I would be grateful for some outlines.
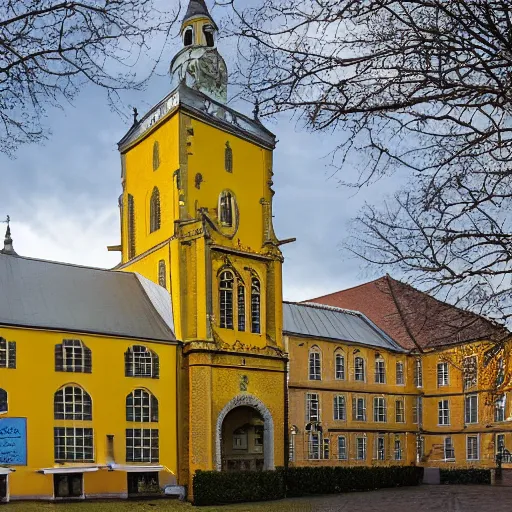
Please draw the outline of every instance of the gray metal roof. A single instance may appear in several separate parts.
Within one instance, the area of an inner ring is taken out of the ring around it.
[[[374,324],[362,313],[314,303],[295,303],[283,302],[283,330],[285,334],[350,342],[401,352],[406,352],[396,342]]]
[[[47,261],[0,254],[0,324],[88,333],[162,341],[174,341],[171,297],[165,289],[137,274],[105,270]]]

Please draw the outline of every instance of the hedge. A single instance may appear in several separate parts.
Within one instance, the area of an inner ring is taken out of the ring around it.
[[[193,483],[194,505],[217,505],[241,502],[275,500],[284,498],[316,494],[330,494],[354,491],[360,491],[390,487],[419,485],[423,475],[423,468],[412,466],[392,467],[304,467],[290,468],[285,472],[282,468],[275,471],[249,472],[233,472],[197,471],[194,476]]]
[[[488,469],[440,469],[440,482],[443,484],[491,484],[491,471]]]

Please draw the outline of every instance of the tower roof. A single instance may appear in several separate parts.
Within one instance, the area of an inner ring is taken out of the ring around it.
[[[204,0],[190,0],[185,16],[183,20],[182,24],[184,24],[191,19],[196,17],[200,17],[204,16],[209,18],[215,26],[217,28],[213,19],[210,14],[207,6]]]

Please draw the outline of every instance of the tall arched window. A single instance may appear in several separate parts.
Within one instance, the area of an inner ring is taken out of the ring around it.
[[[230,146],[229,142],[226,142],[225,151],[225,170],[228,172],[232,173],[233,171],[233,154],[232,149]]]
[[[3,413],[8,412],[8,396],[6,390],[0,388],[0,413]]]
[[[189,46],[193,44],[193,28],[189,26],[190,27],[187,27],[184,33],[184,46]]]
[[[219,291],[220,319],[220,327],[222,328],[233,329],[233,297],[234,277],[231,271],[226,270],[222,272],[220,276]]]
[[[126,421],[135,422],[159,422],[158,403],[157,398],[149,392],[143,389],[134,389],[126,398]]]
[[[82,373],[92,373],[92,354],[90,349],[84,345],[81,340],[72,339],[68,339],[59,344],[55,345],[55,371]]]
[[[125,376],[134,377],[144,377],[159,378],[159,360],[158,355],[144,346],[135,345],[129,348],[125,353]]]
[[[158,269],[158,277],[159,285],[165,288],[166,288],[167,281],[166,274],[166,265],[164,260],[160,260],[159,262]]]
[[[214,47],[214,30],[212,25],[208,24],[203,27],[203,31],[205,38],[207,47]]]
[[[309,353],[309,380],[321,380],[321,359],[320,348],[316,347],[312,347]]]
[[[365,380],[365,362],[363,358],[359,356],[357,356],[354,360],[354,380],[364,382]]]
[[[136,252],[135,229],[135,214],[134,199],[132,195],[128,193],[128,205],[127,209],[128,223],[128,259],[135,257]]]
[[[159,142],[155,141],[153,145],[153,171],[155,171],[159,168],[160,164],[159,146]]]
[[[251,281],[251,333],[261,333],[261,296],[260,283],[259,279],[253,277]]]
[[[150,202],[150,233],[160,229],[161,220],[160,209],[160,197],[158,188],[154,187],[151,197]]]
[[[345,378],[345,358],[341,350],[337,350],[339,351],[336,351],[335,360],[335,379],[338,380],[344,380]]]
[[[228,191],[223,191],[220,196],[219,201],[219,216],[220,222],[223,226],[230,227],[233,225],[233,208],[234,200],[232,194]]]
[[[246,321],[245,298],[245,286],[240,280],[238,284],[237,297],[238,323],[238,331],[245,331],[246,327]]]
[[[54,418],[57,420],[92,420],[92,401],[89,394],[79,386],[75,385],[68,385],[58,390],[54,395]]]

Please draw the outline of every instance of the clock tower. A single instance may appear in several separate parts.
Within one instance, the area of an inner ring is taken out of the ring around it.
[[[227,106],[227,67],[216,46],[217,27],[203,0],[191,0],[181,27],[183,47],[170,63],[172,91],[131,127],[120,143],[123,194],[120,198],[122,270],[137,272],[167,288],[171,294],[176,338],[182,342],[176,387],[178,434],[179,485],[191,485],[195,470],[249,470],[270,469],[285,465],[287,432],[285,408],[287,361],[282,338],[282,256],[272,223],[272,190],[274,135],[256,118],[251,118]]]

